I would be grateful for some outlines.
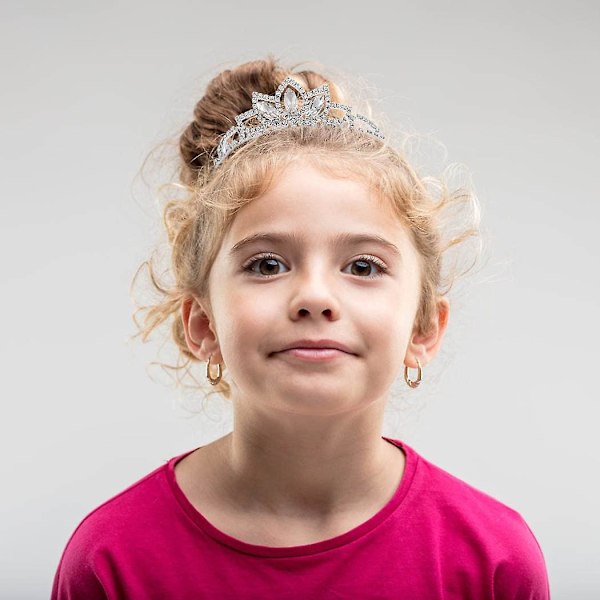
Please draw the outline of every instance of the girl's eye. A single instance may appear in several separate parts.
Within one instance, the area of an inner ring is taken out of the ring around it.
[[[284,264],[271,253],[264,253],[248,260],[242,267],[245,272],[254,273],[264,278],[272,277],[280,273],[272,272],[277,267],[277,263]],[[376,266],[380,271],[374,275],[367,275],[367,278],[377,278],[388,272],[388,267],[381,261],[375,257],[370,255],[365,255],[359,257],[351,262],[350,265],[359,265],[352,274],[363,275],[370,269],[370,263]],[[259,264],[259,273],[252,267]],[[265,269],[260,269],[263,264]]]
[[[260,256],[256,256],[248,261],[243,267],[244,271],[255,273],[264,277],[272,277],[273,275],[277,275],[281,272],[278,265],[284,265],[274,254],[264,254]],[[258,270],[254,268],[258,266]]]
[[[383,262],[373,256],[367,255],[369,256],[360,256],[352,261],[348,266],[351,267],[351,271],[352,275],[357,275],[360,277],[367,277],[367,279],[372,279],[376,277],[380,277],[389,270]],[[373,274],[371,270],[374,264],[379,270]]]

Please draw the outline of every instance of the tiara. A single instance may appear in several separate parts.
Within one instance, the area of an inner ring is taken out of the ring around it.
[[[214,161],[214,168],[218,167],[231,152],[245,143],[270,131],[290,127],[297,127],[311,125],[321,125],[337,127],[347,124],[349,128],[353,128],[364,131],[381,139],[385,139],[376,125],[363,115],[353,114],[350,106],[331,101],[328,83],[324,84],[307,92],[300,83],[291,77],[287,77],[281,83],[273,96],[252,91],[252,109],[235,116],[236,123],[222,137],[217,147],[217,155]],[[328,114],[332,108],[345,112],[343,117],[335,117]]]

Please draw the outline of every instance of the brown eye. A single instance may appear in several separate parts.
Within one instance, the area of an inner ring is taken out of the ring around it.
[[[264,258],[256,261],[259,266],[259,272],[263,275],[269,276],[278,273],[273,273],[273,269],[277,267],[278,260],[270,258]],[[262,267],[266,267],[263,269]]]
[[[383,275],[389,271],[388,267],[381,261],[375,257],[370,255],[368,256],[361,256],[350,263],[350,265],[360,265],[358,269],[352,269],[352,274],[356,274],[364,278],[374,279]],[[379,271],[373,275],[369,275],[368,272],[372,265],[375,265]]]
[[[264,254],[266,255],[257,256],[249,262],[244,265],[243,269],[248,272],[257,274],[267,278],[279,274],[279,271],[275,272],[273,271],[277,269],[277,264],[284,264],[272,254]],[[258,273],[254,267],[254,266],[258,264]]]
[[[359,270],[358,268],[358,273],[353,272],[353,274],[361,275],[365,275],[369,276],[369,272],[371,269],[371,263],[367,261],[361,260],[356,260],[358,261],[354,261],[350,264],[355,265],[360,265]]]

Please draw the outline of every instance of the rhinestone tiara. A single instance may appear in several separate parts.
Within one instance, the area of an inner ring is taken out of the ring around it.
[[[339,127],[345,124],[349,127],[364,131],[381,139],[385,139],[376,125],[363,115],[353,114],[350,106],[331,101],[328,83],[324,84],[307,92],[300,83],[291,77],[287,77],[281,83],[273,96],[252,91],[252,109],[235,116],[236,123],[222,137],[217,147],[217,155],[214,161],[214,168],[218,167],[235,149],[251,140],[270,131],[295,126],[319,125]],[[343,117],[329,116],[330,109],[337,109],[345,112]]]

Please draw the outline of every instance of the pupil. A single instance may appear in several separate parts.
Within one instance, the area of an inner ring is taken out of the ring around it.
[[[262,263],[266,263],[267,262],[271,263],[271,266],[277,266],[277,261],[274,259],[263,259]],[[268,273],[266,274],[270,274],[272,273]]]
[[[362,261],[355,261],[355,264],[360,265],[364,265],[364,267],[368,269],[369,267],[368,263],[365,263],[367,262],[360,260]]]

